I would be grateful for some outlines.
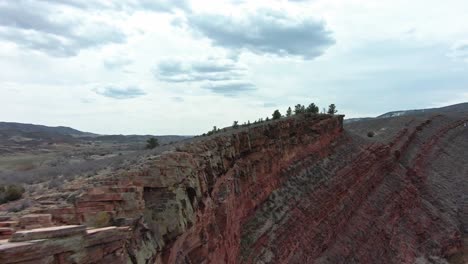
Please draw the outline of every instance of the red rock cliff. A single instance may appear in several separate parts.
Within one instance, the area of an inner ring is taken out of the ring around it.
[[[353,133],[363,133],[356,127],[350,127],[349,132],[343,131],[343,116],[305,115],[280,120],[211,137],[198,139],[165,153],[145,158],[129,170],[110,174],[82,184],[82,188],[73,205],[48,208],[40,213],[51,213],[55,223],[95,226],[122,225],[131,227],[118,229],[121,236],[112,249],[96,247],[109,259],[137,263],[409,263],[422,262],[444,263],[444,258],[458,255],[463,247],[463,230],[464,218],[460,216],[460,199],[466,189],[463,184],[468,171],[465,164],[453,158],[459,149],[447,146],[468,144],[463,128],[467,118],[438,116],[399,119],[398,124],[390,124],[396,120],[388,120],[388,128],[379,123],[366,126],[380,131],[374,139],[365,139]],[[78,248],[74,254],[70,248],[62,248],[55,258],[65,262],[90,263],[97,258],[83,258],[91,248]],[[21,250],[9,243],[5,246],[0,245],[0,259],[4,253],[21,255]],[[440,169],[449,159],[455,162],[449,171]],[[101,237],[104,241],[114,241],[105,235],[107,231]]]

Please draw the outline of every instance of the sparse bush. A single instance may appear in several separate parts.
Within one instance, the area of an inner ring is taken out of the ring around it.
[[[214,129],[208,132],[207,132],[206,136],[207,135],[209,136],[222,131],[220,130],[222,129],[220,129],[215,126],[212,128]]]
[[[6,186],[0,186],[0,203],[4,203],[17,200],[22,198],[22,196],[25,191],[25,190],[22,186],[16,185],[8,185]]]
[[[93,226],[99,228],[104,227],[109,225],[111,218],[107,212],[100,212],[96,214],[94,221]]]
[[[159,146],[159,142],[157,138],[152,138],[154,137],[147,139],[147,143],[146,148],[149,149],[153,149]]]
[[[375,132],[371,131],[370,130],[367,134],[368,137],[374,137],[375,136]]]
[[[12,205],[14,206],[7,208],[8,212],[18,212],[22,211],[31,206],[31,202],[28,200],[23,200],[25,201],[20,201],[20,203],[18,204]]]

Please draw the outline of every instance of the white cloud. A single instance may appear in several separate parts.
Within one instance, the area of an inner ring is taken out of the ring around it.
[[[189,15],[188,24],[196,31],[210,39],[214,45],[241,51],[246,50],[258,54],[272,54],[280,56],[299,56],[305,59],[312,59],[323,54],[327,48],[333,45],[335,41],[326,27],[324,22],[309,17],[301,18],[290,16],[286,13],[269,9],[259,9],[251,13],[247,13],[245,16],[235,17],[227,15],[217,14],[205,14],[205,13]]]
[[[4,1],[0,2],[0,39],[15,43],[18,47],[26,49],[44,52],[52,56],[64,57],[77,55],[81,50],[90,48],[97,47],[111,43],[122,43],[126,41],[126,35],[116,28],[81,12],[72,12],[70,17],[65,10],[61,13],[59,8],[38,2],[18,0],[19,1]]]
[[[105,86],[107,87],[98,88],[94,89],[95,92],[100,95],[111,98],[116,99],[130,99],[142,96],[146,94],[143,90],[137,87],[131,86],[124,87],[110,86]]]
[[[456,60],[460,60],[468,62],[468,40],[460,40],[462,41],[457,41],[452,47],[448,55],[450,57]]]
[[[5,110],[0,112],[0,120],[57,125],[65,125],[92,132],[107,133],[195,134],[205,132],[214,125],[221,127],[231,125],[233,120],[246,121],[268,116],[277,108],[283,113],[289,105],[316,103],[321,107],[336,103],[340,112],[352,117],[377,115],[391,110],[423,108],[467,100],[465,91],[468,84],[468,65],[463,59],[465,50],[462,42],[468,33],[465,20],[466,1],[454,0],[447,3],[433,0],[427,1],[371,1],[359,0],[267,1],[136,1],[19,0],[13,1],[0,0],[0,103]]]

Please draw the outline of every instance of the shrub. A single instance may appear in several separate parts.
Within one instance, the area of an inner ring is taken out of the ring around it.
[[[0,203],[4,203],[21,199],[23,194],[25,190],[22,186],[16,185],[9,185],[5,186],[1,186],[0,189]]]
[[[16,204],[8,208],[8,212],[18,212],[22,211],[31,206],[31,202],[28,200],[24,200],[17,204]]]
[[[157,138],[152,138],[154,137],[147,139],[147,143],[146,148],[149,149],[153,149],[159,146],[159,142]]]
[[[374,137],[375,136],[375,132],[371,131],[370,130],[367,134],[368,137]]]
[[[98,212],[95,217],[94,221],[93,226],[99,228],[104,227],[109,225],[111,219],[110,215],[106,212]]]
[[[239,121],[234,121],[232,127],[236,129],[237,128],[239,127],[238,122]]]

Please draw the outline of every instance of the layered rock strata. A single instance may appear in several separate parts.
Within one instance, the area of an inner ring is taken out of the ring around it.
[[[30,250],[43,248],[41,242],[65,245],[49,254],[36,255],[46,263],[101,263],[98,258],[113,259],[114,263],[447,263],[446,259],[463,264],[463,239],[467,222],[465,213],[468,169],[463,159],[468,142],[465,124],[468,118],[462,115],[426,115],[371,121],[364,125],[356,123],[343,130],[343,116],[315,115],[300,115],[192,141],[160,155],[148,156],[127,170],[77,183],[77,188],[68,190],[73,194],[72,203],[44,208],[36,213],[50,213],[55,225],[84,225],[91,227],[122,226],[80,231],[76,234],[56,237],[50,230],[34,230],[35,235],[14,234],[10,242],[0,242],[0,258],[15,263],[27,263]],[[72,239],[81,240],[84,246],[73,247]],[[369,128],[377,132],[373,138],[366,137]],[[28,240],[43,236],[41,240]],[[91,239],[93,234],[100,239]]]

